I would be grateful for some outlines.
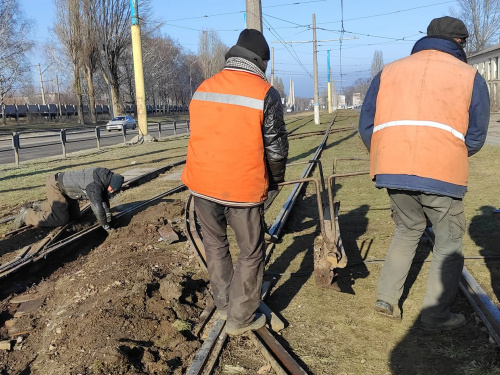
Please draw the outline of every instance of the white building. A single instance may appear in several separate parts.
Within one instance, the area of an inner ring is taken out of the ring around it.
[[[361,93],[353,93],[353,99],[352,104],[353,102],[353,108],[356,108],[361,106],[363,101]]]
[[[346,99],[345,95],[338,95],[338,108],[345,108],[346,106]]]
[[[468,56],[468,63],[477,69],[480,74],[484,77],[488,86],[493,107],[498,107],[498,103],[500,102],[500,60],[499,62],[500,54],[500,43],[479,52]]]

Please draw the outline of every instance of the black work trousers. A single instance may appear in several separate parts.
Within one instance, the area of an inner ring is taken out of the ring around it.
[[[246,326],[253,321],[255,313],[259,306],[263,275],[265,246],[264,237],[263,214],[263,206],[251,207],[231,207],[223,205],[198,197],[194,197],[195,210],[201,226],[209,275],[216,307],[221,310],[227,311],[228,321],[237,326]],[[238,246],[240,250],[234,270],[232,258],[229,249],[229,242],[227,236],[227,223],[234,230]]]

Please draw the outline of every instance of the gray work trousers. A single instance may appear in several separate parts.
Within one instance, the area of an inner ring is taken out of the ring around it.
[[[410,269],[419,241],[426,227],[426,216],[431,223],[435,236],[435,244],[427,282],[427,289],[424,298],[421,317],[422,321],[431,324],[439,323],[449,318],[450,314],[449,307],[455,298],[464,262],[462,251],[462,238],[466,227],[463,203],[461,199],[409,191],[388,189],[391,205],[392,217],[395,223],[395,229],[392,242],[388,250],[378,283],[378,294],[377,299],[385,301],[393,305],[397,304],[403,292],[404,284]]]
[[[238,326],[245,326],[251,323],[259,306],[263,275],[265,246],[263,220],[263,206],[251,207],[230,207],[194,196],[194,202],[196,214],[201,226],[209,275],[213,293],[214,303],[218,309],[227,311],[229,321]],[[234,269],[227,236],[227,223],[234,230],[240,252]]]
[[[33,209],[29,209],[26,214],[25,223],[37,227],[56,227],[64,225],[70,221],[78,218],[80,214],[80,210],[78,201],[70,198],[63,194],[58,187],[55,175],[51,175],[46,180],[46,190],[47,200],[42,202],[40,211],[34,211]]]

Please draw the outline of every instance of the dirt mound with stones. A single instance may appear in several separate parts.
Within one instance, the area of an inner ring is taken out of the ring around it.
[[[0,326],[1,340],[10,340],[11,350],[0,350],[0,374],[179,374],[185,372],[201,343],[192,333],[208,295],[208,285],[204,274],[200,273],[196,260],[189,250],[183,232],[183,204],[179,199],[160,203],[122,221],[119,227],[99,246],[75,261],[66,264],[21,295],[10,297],[1,302]]]

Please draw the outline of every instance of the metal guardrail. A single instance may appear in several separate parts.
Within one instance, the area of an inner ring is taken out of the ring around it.
[[[17,132],[12,133],[10,139],[0,139],[0,152],[7,152],[14,151],[14,156],[16,165],[20,164],[20,150],[26,150],[34,148],[52,146],[61,144],[63,158],[66,158],[66,144],[92,140],[96,139],[97,149],[101,149],[101,140],[119,136],[123,136],[123,143],[127,143],[127,129],[123,127],[121,133],[116,134],[105,135],[101,133],[105,126],[98,126],[91,130],[77,130],[73,131],[66,129],[62,129],[59,131],[36,131],[23,133]],[[172,130],[175,137],[180,132],[188,135],[190,126],[189,119],[185,121],[161,122],[148,123],[148,128],[152,126],[157,126],[158,138],[162,140],[162,130]],[[52,138],[59,137],[58,141],[41,142],[36,144],[23,145],[22,141],[37,139]],[[80,135],[88,133],[89,137],[74,140],[68,139],[73,135]],[[24,135],[27,134],[36,134],[41,132],[50,134],[38,135]],[[7,146],[3,147],[1,145],[10,142],[10,147]]]

